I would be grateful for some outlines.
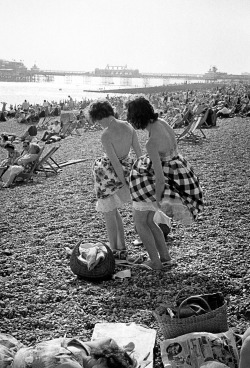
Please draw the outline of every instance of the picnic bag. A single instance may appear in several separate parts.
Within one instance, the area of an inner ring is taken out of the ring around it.
[[[79,247],[82,243],[82,239],[75,247],[72,252],[70,259],[70,267],[73,273],[82,278],[91,279],[105,279],[109,277],[114,273],[115,267],[115,260],[111,249],[104,243],[98,240],[91,240],[91,243],[101,244],[106,249],[106,253],[104,258],[92,269],[88,269],[87,265],[82,262],[79,258],[80,254]]]
[[[225,301],[222,293],[219,292],[211,294],[192,295],[185,298],[181,297],[179,292],[176,296],[174,306],[165,304],[160,304],[153,313],[153,314],[159,325],[165,339],[171,339],[188,333],[197,332],[203,332],[220,333],[228,330],[227,317],[227,310]]]

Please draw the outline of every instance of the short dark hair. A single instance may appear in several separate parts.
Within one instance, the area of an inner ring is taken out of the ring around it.
[[[135,129],[140,129],[144,130],[148,125],[149,123],[154,122],[158,119],[158,113],[155,113],[153,107],[147,99],[142,96],[140,96],[128,102],[127,105],[128,110],[127,115],[127,121],[131,123]]]
[[[6,143],[4,147],[6,149],[8,149],[9,148],[14,150],[15,149],[14,145],[10,143]]]
[[[115,115],[114,110],[111,104],[106,100],[99,100],[90,104],[88,111],[90,117],[93,122],[101,120],[110,116],[114,116]]]
[[[1,133],[1,136],[4,141],[8,141],[9,139],[8,135],[7,135],[3,133],[2,135]]]

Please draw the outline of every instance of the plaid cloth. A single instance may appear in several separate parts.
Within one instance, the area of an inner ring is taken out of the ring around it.
[[[176,153],[172,158],[168,157],[161,157],[162,166],[164,174],[166,180],[164,193],[162,199],[162,204],[164,201],[174,204],[175,203],[181,203],[187,207],[195,221],[197,216],[203,209],[203,197],[201,188],[198,179],[195,175],[192,167],[181,154]],[[130,192],[133,201],[154,202],[156,201],[155,190],[155,175],[153,169],[152,162],[147,154],[139,158],[133,165],[130,176]]]
[[[106,155],[95,160],[92,169],[94,180],[94,188],[96,195],[97,199],[104,199],[114,195],[117,191],[123,187],[122,183],[119,179],[114,169],[110,160]],[[125,179],[128,183],[129,179],[130,171],[132,167],[133,161],[129,155],[124,158],[119,159],[123,169]]]

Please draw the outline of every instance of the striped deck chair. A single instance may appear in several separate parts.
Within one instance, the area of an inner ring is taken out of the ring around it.
[[[171,125],[169,125],[173,128],[178,128],[182,127],[185,123],[186,122],[190,123],[189,115],[190,117],[190,112],[188,111],[186,111],[181,119],[181,120],[178,121],[178,118],[174,118],[172,122],[171,120]]]
[[[177,136],[177,142],[184,141],[184,140],[188,141],[188,140],[193,142],[196,143],[200,142],[201,137],[202,138],[206,138],[206,137],[202,129],[202,126],[204,123],[206,121],[209,110],[207,109],[204,115],[199,115],[194,117],[194,118],[189,124],[183,131],[180,135]],[[195,132],[198,130],[202,133],[202,137],[197,135]]]

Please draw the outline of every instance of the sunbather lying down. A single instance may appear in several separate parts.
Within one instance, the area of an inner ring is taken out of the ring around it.
[[[12,350],[16,351],[13,357],[12,368],[68,368],[132,368],[136,366],[137,362],[131,358],[127,351],[131,352],[134,348],[134,344],[132,342],[125,347],[119,347],[113,339],[107,338],[84,342],[76,338],[66,338],[64,337],[38,343],[38,344],[32,347],[21,347],[21,344],[9,335],[9,347],[11,341],[12,345],[16,341],[16,345]],[[6,346],[1,345],[1,342],[5,340],[1,338],[0,340],[0,352],[6,353]]]

